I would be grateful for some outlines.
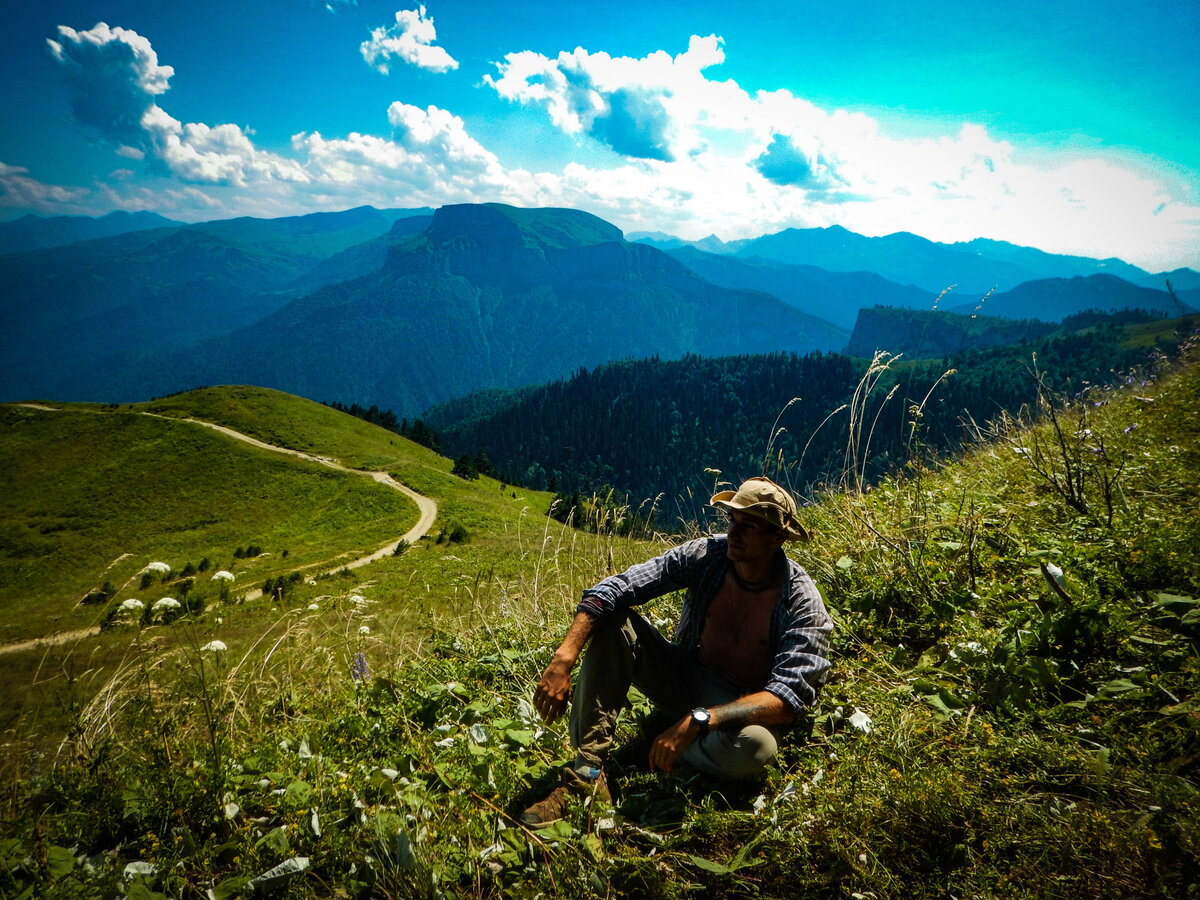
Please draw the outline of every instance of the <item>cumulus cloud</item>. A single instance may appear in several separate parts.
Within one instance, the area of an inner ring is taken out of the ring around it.
[[[405,62],[430,71],[441,73],[458,68],[459,64],[444,48],[433,45],[436,35],[433,19],[426,14],[426,9],[423,5],[414,10],[402,10],[395,13],[395,25],[377,28],[372,31],[371,38],[360,45],[360,52],[367,63],[385,75],[389,72],[392,59],[397,57]]]
[[[301,133],[292,138],[293,149],[306,160],[306,169],[312,180],[307,190],[328,197],[338,196],[385,205],[395,205],[399,197],[407,205],[429,205],[503,198],[515,203],[523,199],[515,187],[523,174],[504,170],[497,158],[467,134],[462,119],[434,106],[424,110],[396,101],[387,111],[392,130],[391,139],[354,133],[343,139],[328,139],[318,133]]]
[[[174,71],[172,67],[160,65],[149,41],[135,32],[101,22],[90,30],[81,32],[66,26],[58,26],[60,40],[47,40],[47,47],[73,92],[72,109],[79,121],[94,128],[106,138],[144,150],[145,133],[141,123],[146,112],[155,103],[152,98],[167,91]]]
[[[642,58],[613,57],[604,52],[590,53],[581,47],[552,59],[529,50],[509,54],[497,66],[499,78],[485,75],[484,79],[503,99],[546,108],[554,125],[569,134],[587,134],[626,157],[671,162],[695,148],[698,137],[695,131],[703,104],[697,102],[706,82],[701,71],[724,60],[720,38],[711,35],[706,38],[692,36],[688,50],[673,57],[661,50]]]
[[[153,170],[196,183],[242,187],[255,180],[305,181],[308,177],[296,163],[256,149],[240,126],[179,122],[158,106],[155,98],[168,90],[173,67],[160,65],[149,41],[135,32],[101,23],[86,32],[59,25],[60,40],[48,40],[48,47],[73,92],[72,108],[79,121],[118,145],[117,152],[127,158],[147,161]]]

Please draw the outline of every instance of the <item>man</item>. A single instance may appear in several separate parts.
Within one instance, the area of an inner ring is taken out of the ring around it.
[[[671,772],[678,762],[717,778],[744,778],[757,773],[776,752],[779,738],[800,712],[812,706],[829,667],[826,657],[832,624],[812,579],[782,550],[784,541],[809,537],[796,520],[796,504],[786,491],[763,476],[745,481],[737,491],[718,492],[709,502],[731,516],[727,533],[691,541],[585,590],[573,622],[537,685],[533,704],[547,723],[560,717],[571,700],[570,735],[578,756],[561,774],[559,786],[524,812],[522,821],[536,827],[562,818],[570,794],[610,799],[602,768],[612,744],[616,720],[632,684],[676,720],[654,740],[649,755],[650,770]],[[676,590],[686,590],[674,642],[669,642],[631,607]],[[570,672],[586,644],[577,689],[572,698]]]

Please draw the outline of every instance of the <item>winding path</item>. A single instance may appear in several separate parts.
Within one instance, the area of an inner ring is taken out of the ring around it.
[[[285,454],[323,465],[346,473],[370,477],[378,483],[400,492],[415,502],[419,511],[418,521],[411,529],[399,538],[368,555],[337,566],[325,574],[334,574],[345,569],[355,569],[394,554],[401,542],[414,543],[429,532],[436,518],[437,506],[435,501],[416,492],[392,478],[387,472],[363,470],[349,468],[330,458],[270,444],[225,426],[193,418],[181,419],[149,413],[141,413],[148,416],[175,421],[185,421],[211,429],[263,450]],[[93,627],[48,635],[38,638],[0,645],[0,655],[37,647],[60,644],[99,633],[99,627]],[[62,411],[61,408],[30,403],[16,405],[47,411]],[[246,599],[254,599],[262,594],[258,589],[246,593]],[[323,564],[317,563],[303,568],[312,568]]]
[[[397,482],[386,472],[352,469],[344,466],[332,459],[266,443],[250,436],[221,425],[192,418],[182,420],[206,427],[261,449],[285,454],[321,464],[342,472],[370,477],[378,483],[399,491],[414,501],[418,507],[420,514],[418,521],[410,530],[395,541],[372,554],[339,567],[332,571],[339,571],[343,568],[354,569],[392,554],[401,542],[413,543],[429,532],[436,518],[437,510],[436,502]],[[160,418],[171,418],[145,413]]]

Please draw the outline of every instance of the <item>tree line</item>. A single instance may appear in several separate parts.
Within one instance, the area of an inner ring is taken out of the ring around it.
[[[1038,388],[1032,370],[1035,365],[1050,388],[1068,397],[1088,386],[1111,382],[1145,361],[1150,348],[1127,341],[1125,330],[1110,322],[1085,331],[913,362],[882,360],[880,370],[869,376],[870,361],[837,354],[775,354],[713,358],[689,356],[675,362],[652,359],[607,364],[525,392],[490,411],[441,429],[441,440],[449,456],[485,452],[500,479],[558,493],[565,504],[584,495],[609,496],[612,488],[635,509],[653,505],[662,521],[699,519],[712,488],[765,472],[782,478],[802,493],[822,483],[836,483],[851,467],[866,483],[904,464],[914,453],[935,454],[955,449],[983,422],[1036,403]],[[870,395],[855,402],[855,392],[867,377],[874,383]]]

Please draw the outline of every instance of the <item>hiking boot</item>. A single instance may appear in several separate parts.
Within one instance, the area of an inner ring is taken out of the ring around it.
[[[569,767],[564,767],[559,776],[559,783],[541,800],[528,807],[520,816],[520,821],[529,827],[536,828],[545,826],[562,819],[572,798],[579,800],[590,798],[611,802],[611,796],[603,770],[593,768],[582,774]]]

